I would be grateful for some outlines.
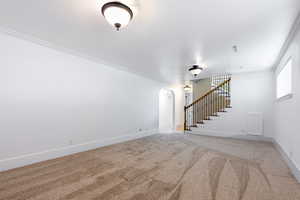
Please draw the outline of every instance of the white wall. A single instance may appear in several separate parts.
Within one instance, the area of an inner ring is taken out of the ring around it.
[[[0,134],[0,170],[11,168],[62,155],[127,139],[142,133],[146,134],[158,129],[158,95],[162,84],[133,74],[118,70],[81,58],[6,35],[0,34]],[[69,147],[75,149],[68,151]]]
[[[219,113],[221,117],[213,117],[213,120],[209,121],[205,121],[205,124],[199,128],[194,130],[202,132],[200,133],[205,133],[209,135],[214,135],[227,137],[248,135],[249,134],[247,126],[247,117],[249,113],[261,113],[263,117],[263,135],[267,137],[271,137],[273,133],[273,117],[272,113],[273,107],[273,96],[274,92],[273,83],[273,75],[271,71],[265,71],[261,72],[257,72],[236,74],[232,75],[231,88],[231,92],[232,108],[227,109],[228,112],[224,113]]]
[[[300,146],[299,148],[300,140],[300,78],[300,32],[299,27],[292,41],[276,69],[275,75],[277,75],[286,62],[291,56],[293,60],[292,65],[292,89],[293,97],[289,99],[284,100],[275,102],[275,134],[274,138],[280,145],[285,152],[298,168],[300,171]],[[275,88],[275,81],[274,86]],[[275,95],[274,98],[275,101]]]
[[[159,97],[159,131],[162,133],[170,133],[174,132],[175,112],[175,107],[174,103],[175,101],[175,97],[173,91],[168,89],[161,89]]]
[[[181,84],[178,84],[170,86],[170,89],[174,92],[175,98],[175,130],[178,132],[183,132],[184,122],[184,107],[185,99],[184,101],[185,96],[183,88],[185,86]]]

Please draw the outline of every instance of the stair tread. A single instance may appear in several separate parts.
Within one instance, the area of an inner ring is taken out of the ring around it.
[[[228,109],[232,108],[231,103],[231,96],[230,85],[231,77],[229,76],[222,76],[222,79],[219,80],[219,82],[212,83],[212,89],[201,97],[200,97],[190,105],[185,107],[185,111],[189,112],[196,113],[192,119],[193,123],[197,123],[186,127],[188,129],[202,127],[201,124],[208,123],[209,125],[208,121],[213,120],[211,121],[216,120],[224,114],[221,113],[225,113],[229,111]]]

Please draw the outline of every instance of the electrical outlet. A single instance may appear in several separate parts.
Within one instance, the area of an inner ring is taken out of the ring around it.
[[[69,140],[69,145],[73,145],[73,141],[71,140]]]

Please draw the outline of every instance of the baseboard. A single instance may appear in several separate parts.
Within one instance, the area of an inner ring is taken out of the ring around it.
[[[185,132],[183,131],[174,130],[170,131],[161,131],[160,129],[159,134],[182,134]]]
[[[178,134],[183,134],[184,132],[185,131],[175,130],[177,131],[173,131],[173,133]]]
[[[300,183],[300,169],[296,164],[288,155],[284,150],[280,144],[275,140],[273,138],[273,143],[275,147],[279,152],[282,156],[285,162],[286,162],[292,173],[299,183]]]
[[[92,141],[87,143],[79,144],[65,147],[56,149],[53,149],[41,152],[29,154],[11,158],[0,160],[0,171],[4,171],[24,166],[40,162],[57,158],[73,154],[90,150],[110,145],[124,142],[132,140],[149,136],[158,133],[157,129],[152,129],[154,130],[150,130],[134,134],[117,137],[101,140]]]
[[[210,136],[216,137],[229,138],[234,137],[232,136],[237,135],[237,133],[229,132],[219,131],[204,129],[197,129],[199,130],[195,129],[197,130],[187,131],[187,133],[196,134],[194,135]]]
[[[300,169],[296,164],[288,155],[277,141],[272,138],[264,137],[260,136],[244,135],[237,135],[237,133],[227,133],[216,131],[205,130],[201,131],[188,131],[185,133],[191,134],[205,136],[219,137],[226,138],[241,139],[248,140],[261,141],[268,142],[272,142],[283,158],[285,162],[286,162],[292,173],[298,182],[300,183]]]
[[[194,134],[196,135],[209,136],[226,138],[237,139],[249,140],[256,141],[273,142],[272,138],[261,136],[259,136],[244,134],[236,132],[226,132],[210,130],[194,130],[192,131],[187,131],[186,133]]]

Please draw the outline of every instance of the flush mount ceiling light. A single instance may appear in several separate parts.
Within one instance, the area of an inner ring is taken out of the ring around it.
[[[198,66],[199,65],[193,65],[189,70],[189,71],[192,75],[196,76],[202,72],[203,68]]]
[[[185,85],[187,86],[183,86],[185,87],[183,88],[185,92],[190,92],[192,88],[188,85]]]
[[[116,28],[118,32],[119,31],[121,27],[122,28],[128,25],[131,20],[133,17],[133,13],[131,9],[126,5],[122,3],[118,2],[108,2],[102,6],[102,13],[105,18],[108,22],[110,24]]]
[[[236,53],[238,52],[238,48],[235,44],[234,46],[232,46],[233,51]]]

